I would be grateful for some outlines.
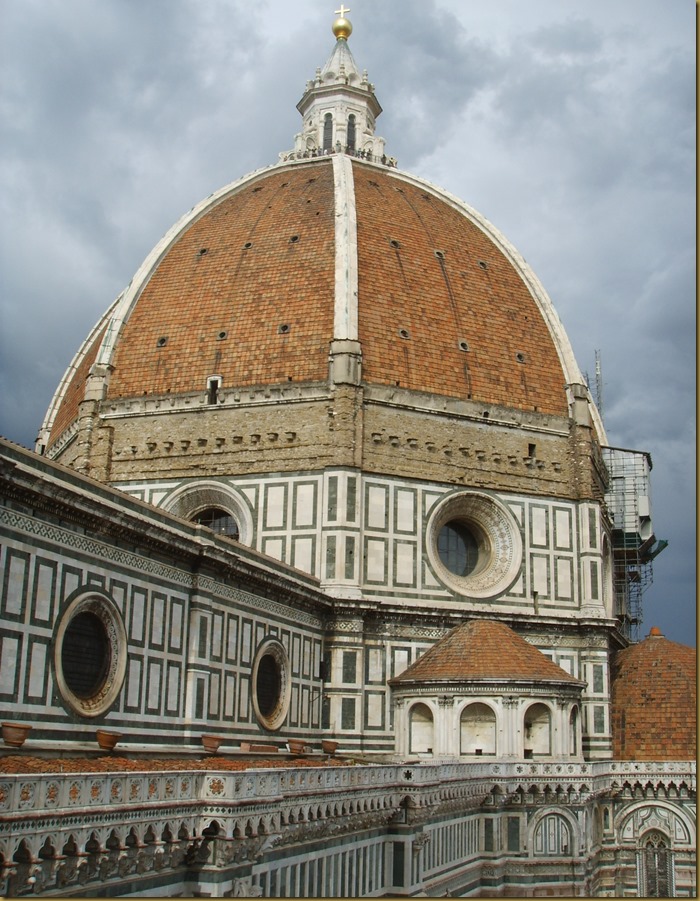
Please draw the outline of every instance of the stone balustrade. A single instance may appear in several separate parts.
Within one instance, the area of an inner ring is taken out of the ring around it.
[[[47,890],[99,880],[165,871],[186,863],[227,867],[260,859],[267,849],[330,836],[385,828],[391,821],[417,825],[440,810],[464,811],[530,804],[561,807],[584,804],[595,796],[658,793],[682,799],[695,791],[696,762],[607,762],[529,761],[464,763],[445,762],[226,770],[145,771],[1,775],[0,780],[0,854],[2,895]]]

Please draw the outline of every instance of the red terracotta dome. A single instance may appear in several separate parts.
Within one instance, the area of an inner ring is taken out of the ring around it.
[[[440,640],[414,663],[392,680],[391,684],[482,681],[498,681],[556,683],[579,686],[583,684],[549,659],[535,647],[502,622],[491,620],[473,620],[455,628]]]
[[[225,388],[327,381],[330,343],[341,338],[360,342],[363,382],[555,415],[567,416],[566,384],[581,380],[569,344],[548,298],[526,264],[498,232],[467,207],[432,186],[390,168],[345,157],[349,181],[339,190],[333,158],[278,165],[227,187],[187,215],[152,252],[128,288],[85,343],[60,386],[45,422],[51,446],[76,420],[92,366],[107,372],[102,400],[180,395],[205,391],[208,376],[216,372]],[[348,233],[339,233],[338,220],[345,217]],[[357,321],[346,330],[345,315]]]
[[[646,639],[619,652],[614,660],[612,690],[612,712],[613,752],[615,760],[694,760],[696,756],[697,713],[696,682],[696,649],[667,640],[655,626]]]

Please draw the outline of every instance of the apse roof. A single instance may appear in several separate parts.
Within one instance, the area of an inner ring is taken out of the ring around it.
[[[390,682],[394,685],[420,682],[499,681],[511,680],[567,683],[579,686],[581,682],[566,672],[506,625],[498,621],[478,619],[456,627],[402,673]]]
[[[613,669],[611,723],[613,735],[613,754],[615,759],[628,760],[695,760],[697,751],[697,706],[696,649],[669,640],[654,626],[647,638],[619,652],[615,657]]]

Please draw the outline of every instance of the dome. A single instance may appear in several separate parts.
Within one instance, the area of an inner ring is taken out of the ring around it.
[[[580,687],[582,683],[565,671],[505,624],[494,620],[473,620],[455,628],[390,683],[395,686],[409,684],[485,682],[542,683]]]
[[[696,754],[697,712],[696,649],[667,640],[657,628],[652,628],[647,638],[619,652],[616,656],[613,669],[611,722],[614,741],[614,758],[624,760],[695,760]]]
[[[298,104],[303,128],[276,164],[249,174],[207,197],[169,230],[84,341],[55,393],[37,440],[37,451],[188,518],[199,515],[206,493],[210,508],[233,516],[240,540],[268,547],[260,530],[257,487],[244,497],[240,480],[277,474],[306,479],[348,470],[471,488],[475,493],[445,506],[442,517],[472,520],[484,553],[468,590],[480,599],[509,588],[518,577],[522,543],[517,520],[479,490],[521,492],[571,500],[600,499],[606,490],[606,469],[600,457],[603,427],[558,316],[546,292],[523,258],[498,230],[467,204],[423,179],[401,171],[374,127],[382,110],[366,72],[358,70],[343,31],[323,69],[319,67]],[[449,590],[459,592],[467,585],[441,567],[430,541],[427,552]],[[302,568],[321,567],[316,537],[304,553]],[[292,545],[280,534],[273,554],[284,557]],[[194,479],[218,481],[192,494]],[[356,571],[350,549],[345,571]],[[436,497],[426,495],[425,513]],[[434,520],[433,531],[450,526]]]
[[[261,386],[327,382],[333,341],[354,340],[364,383],[565,417],[568,409],[567,385],[582,381],[565,335],[548,298],[522,259],[497,231],[472,210],[431,185],[391,168],[355,159],[327,158],[278,165],[227,187],[188,214],[152,252],[125,293],[89,337],[57,393],[45,425],[48,446],[54,445],[77,418],[79,403],[86,398],[87,376],[97,363],[104,375],[103,401],[202,394],[215,374],[223,391]],[[346,183],[337,184],[340,169]]]

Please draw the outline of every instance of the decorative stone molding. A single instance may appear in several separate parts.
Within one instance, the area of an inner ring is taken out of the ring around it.
[[[117,698],[121,690],[126,672],[127,655],[126,650],[127,644],[126,633],[121,615],[111,597],[92,591],[73,599],[61,617],[56,631],[54,655],[54,671],[59,692],[67,704],[83,717],[95,717],[107,712]],[[86,673],[89,678],[90,688],[80,692],[66,670],[66,654],[75,655],[70,647],[72,631],[76,628],[79,621],[84,621],[102,633],[105,655],[106,659],[98,661],[98,671]],[[100,801],[93,794],[92,799]],[[102,784],[95,781],[94,786]]]
[[[520,570],[522,562],[522,541],[519,528],[511,512],[499,501],[488,495],[472,491],[458,491],[447,494],[434,507],[427,524],[427,551],[432,566],[439,579],[458,595],[470,598],[486,599],[505,593],[515,580]],[[463,576],[451,572],[443,562],[438,551],[438,539],[441,531],[448,523],[463,523],[471,530],[478,545],[478,558],[476,566],[472,572]]]

